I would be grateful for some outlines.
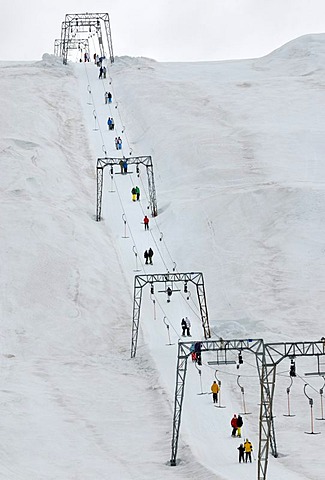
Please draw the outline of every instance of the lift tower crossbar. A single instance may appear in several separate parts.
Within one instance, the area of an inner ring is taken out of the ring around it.
[[[146,275],[136,275],[134,279],[134,297],[133,310],[132,333],[131,354],[131,358],[135,357],[136,353],[139,327],[142,293],[143,288],[147,285],[152,285],[156,283],[183,282],[185,285],[189,282],[195,285],[196,287],[197,296],[200,308],[201,320],[204,336],[206,339],[211,337],[208,316],[207,305],[204,284],[203,274],[200,272],[193,272],[189,273],[170,273]]]
[[[257,480],[266,480],[269,451],[270,446],[273,457],[279,457],[276,446],[273,411],[273,402],[275,387],[276,367],[283,359],[302,356],[315,356],[318,358],[325,355],[325,345],[324,341],[312,342],[293,342],[273,343],[265,344],[262,339],[233,340],[221,340],[210,340],[200,342],[200,346],[201,352],[208,351],[220,351],[235,350],[239,351],[248,350],[255,354],[260,381],[260,392],[261,398],[259,422],[258,476]],[[191,353],[192,342],[179,342],[178,352],[174,407],[173,424],[172,450],[170,464],[176,466],[178,443],[187,367],[187,361]]]
[[[97,200],[96,217],[96,221],[100,221],[101,219],[102,194],[103,190],[103,171],[105,167],[110,166],[112,173],[114,166],[119,166],[121,160],[126,161],[128,165],[135,164],[138,171],[139,165],[143,164],[146,168],[147,175],[149,196],[149,200],[151,212],[152,217],[156,217],[158,214],[155,186],[153,168],[153,164],[151,156],[138,156],[140,157],[107,158],[109,157],[102,158],[98,158],[97,163]]]
[[[83,50],[88,53],[89,53],[89,42],[88,38],[86,39],[78,39],[74,38],[69,40],[69,50],[74,50],[79,49]],[[56,56],[60,56],[60,52],[62,51],[62,40],[60,39],[55,39],[54,46],[54,55]]]
[[[87,32],[86,27],[90,29],[94,28],[96,32],[100,51],[100,56],[107,56],[106,52],[108,49],[108,54],[111,64],[114,60],[109,17],[108,13],[80,13],[78,14],[66,14],[64,23],[62,21],[61,32],[61,51],[60,53],[63,58],[63,63],[67,65],[67,60],[70,42],[76,32],[81,33]],[[105,36],[103,39],[102,28],[103,24],[106,36],[106,43],[104,42]]]

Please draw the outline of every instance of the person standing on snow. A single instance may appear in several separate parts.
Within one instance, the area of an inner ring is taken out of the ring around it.
[[[108,92],[107,97],[108,99],[108,103],[111,103],[112,101],[112,96],[111,92]]]
[[[249,458],[250,463],[252,463],[251,453],[253,450],[253,448],[251,443],[247,438],[244,444],[245,454],[245,460],[246,464]]]
[[[103,71],[103,69],[100,65],[99,72],[99,79],[102,79]]]
[[[153,253],[154,255],[152,248],[150,247],[148,251],[149,264],[150,262],[151,266],[153,264],[152,261]]]
[[[136,191],[137,201],[141,200],[140,199],[140,190],[138,186],[135,187]]]
[[[145,230],[149,230],[149,218],[146,216],[145,216],[143,221]]]
[[[121,175],[122,174],[124,173],[124,167],[123,169],[124,161],[121,159],[119,162],[121,172],[120,170]]]
[[[131,191],[132,197],[132,201],[134,201],[135,203],[136,199],[136,189],[134,186]]]
[[[241,463],[241,460],[244,464],[244,455],[245,449],[243,444],[239,444],[241,445],[237,448],[239,452],[239,463]]]
[[[149,251],[145,250],[144,255],[145,260],[145,264],[148,264],[148,252]]]
[[[185,336],[186,334],[186,327],[187,329],[185,318],[182,318],[181,324],[182,332],[182,336]]]
[[[237,417],[235,413],[233,417],[231,420],[232,433],[231,436],[234,437],[236,436],[237,428],[238,428],[237,421]]]
[[[242,415],[238,415],[237,422],[237,435],[240,439],[241,437],[241,429],[243,425],[243,420],[241,416]]]
[[[213,397],[213,403],[218,403],[218,393],[220,389],[220,388],[216,381],[215,380],[211,386],[211,390]]]
[[[190,332],[191,324],[191,323],[188,317],[185,317],[186,326],[186,330],[187,336],[191,336]]]

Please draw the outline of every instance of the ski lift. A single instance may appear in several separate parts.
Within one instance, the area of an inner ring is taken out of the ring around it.
[[[169,287],[168,286],[166,290],[167,296],[167,301],[169,304],[170,300],[170,296],[171,297],[173,292],[171,288]]]
[[[306,431],[303,433],[314,435],[322,433],[320,432],[315,432],[314,429],[314,424],[313,405],[313,398],[309,397],[307,393],[306,394],[306,389],[308,385],[309,384],[305,384],[304,387],[304,393],[309,402],[310,410],[311,432],[306,432]]]
[[[291,377],[296,377],[296,370],[295,361],[292,357],[291,361],[289,374],[290,376]]]
[[[324,358],[323,355],[317,355],[317,371],[315,372],[308,372],[304,374],[307,376],[324,376],[325,374],[325,364],[323,363],[321,363],[321,358]]]
[[[168,294],[167,295],[167,303],[170,303],[170,300],[173,292],[176,292],[181,290],[179,289],[174,288],[173,283],[173,282],[169,280],[167,274],[165,277],[165,288],[164,290],[160,290],[159,292]]]
[[[220,338],[220,348],[216,351],[216,355],[217,357],[215,361],[209,361],[208,364],[211,365],[218,365],[223,364],[227,365],[230,364],[236,364],[236,360],[229,360],[227,354],[228,352],[227,347],[227,343],[224,342],[222,338]]]
[[[286,390],[287,394],[287,401],[288,413],[283,415],[284,416],[289,417],[293,417],[296,415],[291,414],[290,407],[290,395],[291,387],[293,383],[293,377],[294,376],[290,375],[290,383],[289,388],[288,386]]]
[[[237,383],[240,389],[242,394],[243,408],[244,412],[241,413],[241,415],[247,415],[251,414],[251,412],[247,412],[246,410],[245,395],[244,388],[239,382],[240,375],[239,377],[238,375],[237,379]]]
[[[241,365],[245,362],[243,362],[242,352],[241,350],[238,354],[238,360],[237,369],[239,369],[240,365]]]
[[[139,164],[136,164],[136,171],[138,178],[140,173],[139,167]]]
[[[154,285],[152,282],[150,285],[150,292],[153,296],[154,292]]]

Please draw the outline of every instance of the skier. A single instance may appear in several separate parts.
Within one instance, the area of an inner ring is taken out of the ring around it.
[[[128,166],[127,161],[124,157],[123,164],[123,170],[124,174],[128,174],[127,173]]]
[[[240,439],[241,437],[241,429],[243,425],[243,420],[241,416],[242,415],[238,415],[237,422],[237,435]]]
[[[202,365],[201,350],[201,344],[200,342],[196,342],[195,345],[195,352],[196,356],[197,364],[201,366]]]
[[[104,101],[106,105],[108,102],[108,92],[106,91],[104,95]]]
[[[192,344],[190,348],[191,355],[192,361],[192,362],[196,362],[196,355],[195,348],[195,344]]]
[[[132,197],[132,201],[134,201],[135,203],[136,199],[136,189],[134,186],[131,191]]]
[[[106,73],[107,71],[105,66],[103,66],[103,76],[105,80],[106,78]]]
[[[111,124],[109,128],[110,130],[114,130],[114,120],[111,116]]]
[[[220,389],[219,386],[215,380],[211,386],[211,390],[213,395],[213,403],[218,403],[218,393]]]
[[[135,187],[136,191],[137,201],[141,200],[140,199],[140,190],[138,186]]]
[[[191,323],[188,317],[186,315],[185,319],[186,325],[186,330],[187,336],[191,336],[190,331]]]
[[[111,103],[112,101],[112,96],[111,92],[108,92],[107,97],[108,99],[108,103]]]
[[[186,323],[185,318],[182,318],[181,324],[182,332],[182,336],[185,336],[186,334],[186,330],[187,326]]]
[[[118,151],[119,148],[118,141],[118,137],[115,137],[115,146]]]
[[[103,71],[102,65],[101,67],[100,65],[99,72],[99,79],[102,79]]]
[[[118,147],[118,149],[121,150],[122,148],[122,140],[119,136],[117,141]]]
[[[245,460],[246,464],[249,458],[250,463],[252,463],[251,452],[253,451],[253,447],[251,443],[247,438],[244,444],[245,454]]]
[[[148,252],[149,251],[145,250],[144,255],[145,260],[145,264],[148,264]]]
[[[149,262],[152,266],[153,263],[152,262],[153,253],[154,254],[152,249],[151,246],[148,252]]]
[[[170,298],[172,294],[172,290],[169,286],[166,290],[167,296],[167,303],[171,302],[170,301]]]
[[[107,120],[108,129],[111,130],[111,128],[112,120],[109,116]]]
[[[145,216],[143,221],[145,230],[149,230],[149,218],[146,216]]]
[[[97,62],[97,55],[95,52],[93,56],[94,61],[95,65]]]
[[[237,421],[237,417],[235,413],[233,417],[231,420],[232,433],[231,436],[234,437],[236,436],[237,428],[238,428]]]
[[[123,167],[124,161],[121,159],[119,162],[121,172],[120,170],[121,175],[122,174],[124,173],[124,168]]]
[[[239,444],[241,445],[237,448],[239,452],[239,463],[241,463],[241,460],[244,464],[244,455],[245,449],[243,445],[244,444]]]

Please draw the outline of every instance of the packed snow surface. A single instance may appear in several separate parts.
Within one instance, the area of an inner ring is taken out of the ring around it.
[[[176,366],[181,317],[188,316],[192,321],[191,341],[204,340],[196,289],[189,284],[189,300],[179,282],[168,304],[164,283],[143,288],[136,358],[130,359],[134,275],[173,272],[203,272],[212,339],[261,339],[271,342],[319,341],[324,334],[325,288],[325,163],[325,35],[303,36],[260,59],[220,62],[186,63],[160,63],[144,58],[120,57],[109,65],[106,79],[99,80],[95,63],[70,62],[64,67],[60,59],[46,54],[37,62],[2,62],[0,81],[1,230],[0,251],[2,372],[1,379],[0,479],[9,480],[137,480],[156,479],[249,480],[256,479],[260,390],[254,354],[243,351],[244,365],[210,365],[217,353],[205,353],[201,368],[189,359],[176,466],[170,467]],[[269,457],[268,480],[318,480],[325,475],[323,461],[325,422],[321,422],[323,377],[304,375],[317,370],[316,358],[296,357],[297,376],[291,386],[288,357],[278,365],[274,403],[274,422],[279,458]],[[102,222],[96,222],[96,159],[117,157],[152,156],[158,211],[158,217],[151,216],[146,168],[141,164],[139,177],[133,164],[123,176],[119,166],[103,170]],[[253,442],[254,463],[239,465],[237,446],[247,437]],[[243,439],[231,438],[230,421],[234,413],[244,412]],[[214,408],[209,388],[216,377],[221,383],[221,408]],[[151,246],[154,252],[153,265],[144,265],[143,252]],[[131,201],[131,188],[137,184],[141,191],[140,202]],[[145,213],[150,217],[150,230],[146,232],[142,223]],[[115,119],[115,131],[107,130],[107,116]],[[113,103],[104,104],[104,92],[112,91]],[[115,150],[114,137],[122,137],[122,151]],[[237,361],[238,351],[231,351],[228,359]],[[304,392],[314,400],[313,411]]]

